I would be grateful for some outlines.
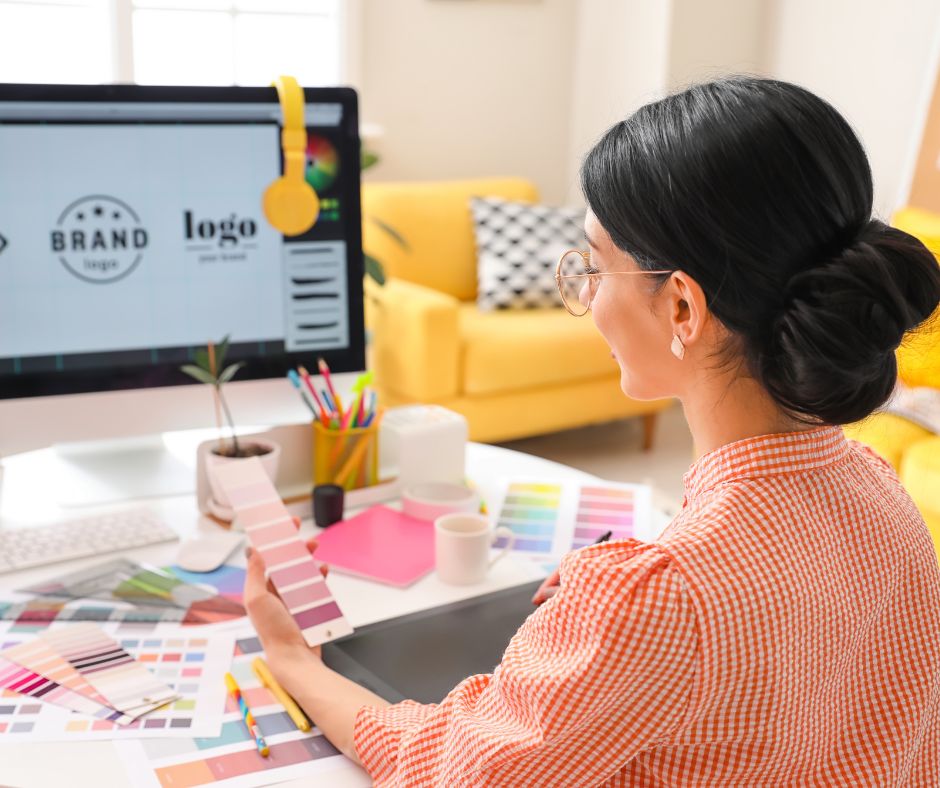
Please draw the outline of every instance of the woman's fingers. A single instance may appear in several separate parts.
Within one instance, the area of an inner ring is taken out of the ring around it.
[[[560,581],[560,576],[557,569],[545,579],[536,592],[533,597],[532,602],[535,606],[541,604],[556,592]]]

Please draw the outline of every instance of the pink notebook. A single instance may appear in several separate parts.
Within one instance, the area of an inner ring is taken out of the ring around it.
[[[408,586],[432,570],[435,564],[433,523],[420,520],[384,506],[374,506],[357,515],[329,527],[317,537],[318,545],[315,555],[316,560],[329,564],[330,569],[401,587]]]

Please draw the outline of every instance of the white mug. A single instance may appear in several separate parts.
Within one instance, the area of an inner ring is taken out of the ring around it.
[[[516,537],[510,529],[502,526],[494,528],[492,522],[485,514],[457,512],[440,516],[434,521],[435,533],[435,555],[437,574],[443,582],[458,585],[478,584],[484,580],[489,569],[512,549]],[[499,537],[506,537],[507,543],[497,555],[490,560],[490,548]]]

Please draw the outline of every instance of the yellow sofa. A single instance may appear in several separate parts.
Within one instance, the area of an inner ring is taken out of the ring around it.
[[[564,309],[481,311],[476,308],[477,283],[475,238],[468,201],[471,196],[496,196],[510,200],[537,202],[538,193],[530,181],[509,178],[445,182],[365,183],[362,194],[364,250],[383,264],[387,278],[385,286],[366,279],[366,324],[370,333],[369,366],[374,370],[378,392],[386,407],[416,402],[440,404],[466,416],[472,440],[495,442],[644,414],[644,446],[651,445],[656,413],[669,405],[669,400],[642,402],[627,399],[620,390],[618,368],[589,317],[573,318]],[[392,228],[408,243],[405,249],[385,228]]]
[[[886,413],[879,413],[860,423],[847,426],[845,431],[850,436],[871,446],[895,467],[903,483],[920,510],[931,531],[935,546],[940,556],[940,437],[902,418]],[[940,312],[937,312],[927,329],[908,336],[897,351],[899,375],[903,383],[913,387],[928,386],[940,389]],[[940,216],[917,208],[906,208],[895,214],[892,221],[894,225],[918,237],[940,259]]]

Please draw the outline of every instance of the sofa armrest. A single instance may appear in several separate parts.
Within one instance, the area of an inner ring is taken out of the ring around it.
[[[451,398],[457,395],[459,346],[458,315],[458,300],[454,297],[408,281],[390,277],[383,287],[367,278],[365,282],[366,322],[371,334],[370,356],[378,387],[391,391],[399,398],[410,401],[429,402]]]

